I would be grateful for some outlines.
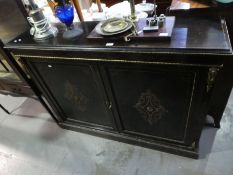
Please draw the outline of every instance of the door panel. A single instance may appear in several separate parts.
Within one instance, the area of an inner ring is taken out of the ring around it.
[[[76,64],[74,63],[67,64],[61,63],[56,63],[59,61],[55,62],[33,62],[32,64],[37,73],[45,84],[47,90],[49,90],[56,102],[62,110],[66,118],[73,121],[82,122],[90,124],[95,124],[109,127],[113,126],[111,117],[106,107],[106,101],[103,94],[100,83],[99,79],[94,69],[96,67],[83,63]]]
[[[135,67],[134,69],[132,65],[130,67],[114,66],[106,68],[109,78],[116,103],[124,134],[125,133],[132,134],[145,137],[158,138],[184,143],[185,136],[191,107],[191,102],[195,83],[195,72],[187,70],[174,70],[170,67],[166,69],[155,66],[148,68]]]

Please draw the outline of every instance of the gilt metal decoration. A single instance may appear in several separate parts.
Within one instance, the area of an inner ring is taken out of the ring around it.
[[[69,81],[68,80],[65,84],[65,92],[64,97],[73,103],[74,103],[74,105],[79,111],[84,112],[87,110],[87,104],[89,100],[88,99],[78,88],[78,87],[73,84]]]
[[[142,115],[142,116],[146,122],[147,121],[150,125],[152,125],[158,121],[158,120],[162,118],[162,116],[168,111],[161,105],[160,101],[156,95],[154,94],[149,90],[146,90],[148,91],[142,93],[135,107]]]
[[[207,83],[207,85],[206,89],[207,87],[207,91],[208,93],[213,86],[214,86],[215,80],[219,70],[219,69],[220,68],[213,67],[209,68]]]

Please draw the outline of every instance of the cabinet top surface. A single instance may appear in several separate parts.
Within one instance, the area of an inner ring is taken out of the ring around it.
[[[176,23],[173,32],[172,37],[170,41],[132,41],[128,42],[120,41],[114,41],[114,42],[106,40],[102,41],[91,41],[86,38],[91,31],[93,30],[97,23],[95,22],[87,22],[79,24],[75,24],[83,28],[84,32],[81,36],[76,39],[72,40],[66,40],[62,38],[62,34],[65,29],[64,26],[60,25],[58,26],[59,32],[57,37],[48,39],[40,42],[33,40],[28,31],[20,35],[7,44],[5,48],[14,49],[24,49],[49,50],[82,51],[109,51],[132,52],[163,52],[167,53],[174,52],[201,53],[214,53],[231,54],[232,52],[231,46],[225,23],[219,20],[198,18],[176,18]],[[105,46],[109,42],[114,43],[114,46]],[[16,43],[15,40],[19,40]]]

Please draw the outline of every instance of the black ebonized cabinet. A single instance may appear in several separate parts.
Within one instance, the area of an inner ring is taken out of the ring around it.
[[[81,24],[85,32],[79,39],[72,41],[66,41],[62,39],[60,33],[57,38],[38,43],[32,40],[27,32],[19,36],[23,43],[8,42],[7,48],[18,58],[23,62],[31,77],[45,98],[58,123],[62,127],[125,142],[153,148],[164,151],[189,157],[198,158],[198,143],[208,110],[212,91],[219,72],[223,70],[227,60],[232,59],[232,52],[224,21],[203,19],[178,19],[173,34],[172,40],[168,41],[127,43],[119,41],[114,43],[115,45],[109,48],[105,45],[108,40],[96,42],[87,40],[86,36],[94,27],[96,23],[85,23]],[[201,32],[204,29],[211,32]]]

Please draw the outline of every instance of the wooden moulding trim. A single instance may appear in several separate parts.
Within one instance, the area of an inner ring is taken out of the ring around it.
[[[221,68],[223,67],[222,63],[221,65],[212,65],[194,64],[185,63],[171,62],[165,62],[147,61],[140,61],[132,60],[114,59],[110,59],[92,58],[73,58],[61,57],[43,56],[25,55],[14,55],[17,57],[31,58],[40,59],[44,59],[65,60],[69,60],[86,61],[91,61],[108,62],[130,63],[141,64],[151,64],[164,65],[168,65],[185,66],[202,67],[217,67]]]

